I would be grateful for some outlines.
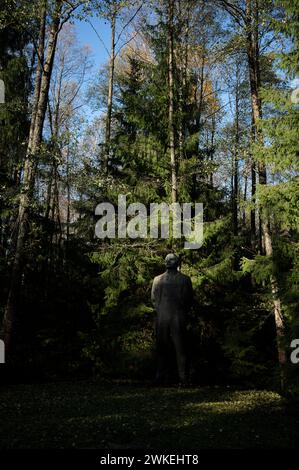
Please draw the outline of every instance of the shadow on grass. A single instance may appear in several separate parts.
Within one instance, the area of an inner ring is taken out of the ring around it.
[[[269,391],[245,390],[241,391],[220,387],[210,387],[183,389],[169,388],[153,388],[123,384],[99,384],[92,382],[63,383],[7,386],[0,389],[0,417],[1,421],[0,440],[2,448],[92,448],[111,449],[134,448],[170,450],[213,448],[296,448],[299,441],[299,412],[288,413],[285,402],[277,393]]]

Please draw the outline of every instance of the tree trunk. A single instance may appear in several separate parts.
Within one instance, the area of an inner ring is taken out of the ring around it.
[[[33,106],[30,127],[30,131],[34,129],[36,116],[40,93],[42,76],[43,72],[44,63],[45,37],[46,15],[47,5],[47,0],[44,0],[42,3],[40,15],[39,41],[38,43],[37,60],[38,60],[37,64],[35,85]]]
[[[211,143],[210,160],[212,164],[214,160],[215,149],[214,146],[215,142],[216,124],[216,118],[214,113],[211,118],[212,123],[211,138]],[[209,182],[211,186],[212,187],[213,187],[214,181],[214,175],[213,170],[212,170],[209,176]]]
[[[179,109],[178,143],[178,163],[184,159],[184,143],[186,132],[186,125],[185,112],[184,108],[187,96],[186,91],[188,71],[188,63],[189,53],[188,42],[189,38],[190,16],[191,10],[190,5],[187,5],[187,12],[182,11],[182,2],[179,0],[178,5],[178,10],[179,20],[182,32],[178,37],[179,44],[177,48],[179,56],[179,101],[178,105]]]
[[[244,203],[243,216],[243,225],[245,228],[246,224],[246,208],[247,194],[247,190],[248,178],[247,173],[245,173],[244,178],[244,194],[243,199]]]
[[[261,137],[258,132],[257,127],[258,122],[262,117],[262,113],[261,100],[259,95],[260,83],[260,68],[259,59],[258,36],[257,9],[256,0],[246,0],[246,23],[247,53],[249,73],[249,77],[251,94],[252,116],[252,129],[251,133],[253,142],[261,141]],[[256,173],[258,169],[259,184],[266,184],[266,170],[265,166],[259,163],[257,167],[253,159],[251,172],[252,174],[252,197],[254,204],[256,203],[255,199],[256,193]],[[251,213],[251,229],[253,245],[255,249],[256,233],[256,212],[255,208],[252,208]],[[259,252],[262,252],[262,225],[260,215],[259,216],[259,244]]]
[[[285,366],[287,362],[287,358],[285,346],[285,332],[284,321],[279,294],[279,289],[278,282],[276,277],[273,273],[270,278],[271,291],[274,307],[274,314],[276,330],[276,339],[278,354],[278,358],[281,371],[280,377],[281,383],[281,390],[284,391],[285,389]],[[273,247],[271,235],[269,219],[269,214],[261,216],[261,223],[262,231],[264,239],[266,255],[273,257]]]
[[[251,234],[251,242],[252,248],[255,252],[256,244],[256,214],[255,207],[252,207],[250,211],[250,222],[251,228],[250,232]],[[251,201],[253,205],[255,205],[256,191],[256,166],[252,156],[250,156],[251,160]],[[252,144],[254,142],[253,138],[252,140]]]
[[[111,19],[111,46],[109,66],[109,75],[108,90],[107,113],[106,121],[105,138],[105,155],[104,170],[107,175],[109,171],[109,161],[111,145],[110,143],[111,137],[111,129],[112,113],[113,97],[114,79],[115,57],[115,41],[116,19],[116,6],[114,8]]]
[[[66,228],[67,228],[66,233],[67,251],[68,249],[70,231],[70,228],[71,212],[70,213],[71,207],[71,202],[70,181],[70,168],[69,155],[70,151],[69,150],[69,144],[67,148],[66,161],[66,179],[67,199],[67,213]]]
[[[239,85],[240,87],[239,78],[239,65],[237,62],[236,67],[236,78],[235,101],[235,147],[234,151],[233,174],[233,231],[234,235],[238,235],[238,195],[239,191],[238,184],[238,176],[239,168],[238,170],[239,148]]]
[[[262,137],[258,131],[257,126],[258,122],[262,117],[262,111],[260,95],[259,96],[260,80],[259,49],[258,48],[258,5],[257,0],[246,0],[246,23],[247,51],[251,96],[252,109],[253,137],[254,140],[263,144]],[[285,381],[284,367],[286,363],[286,354],[284,340],[285,336],[283,316],[279,296],[278,281],[273,274],[270,279],[276,329],[278,356],[281,372],[281,388],[284,389]],[[271,258],[273,255],[273,247],[270,227],[269,214],[266,209],[263,214],[259,213],[260,219],[260,238],[263,238],[265,250],[265,254]],[[259,185],[267,185],[267,179],[266,168],[264,164],[258,164]]]
[[[45,212],[45,219],[49,219],[51,209],[52,197],[52,193],[53,175],[54,173],[53,166],[52,164],[48,178],[47,191],[46,203]]]
[[[168,5],[168,42],[169,52],[168,63],[169,97],[169,143],[170,153],[171,175],[171,197],[172,203],[177,202],[177,171],[175,149],[175,136],[174,113],[174,61],[173,57],[174,41],[173,27],[174,15],[174,0],[169,0]]]
[[[201,117],[203,110],[203,104],[204,86],[204,82],[205,76],[204,78],[205,66],[205,52],[203,48],[202,50],[202,58],[200,74],[200,92],[198,108],[199,113],[197,125],[199,129],[199,134],[201,131]]]
[[[20,292],[23,268],[22,263],[23,253],[25,241],[28,231],[28,226],[29,220],[28,213],[31,202],[34,183],[34,176],[40,144],[41,143],[43,127],[46,111],[50,81],[52,70],[60,22],[60,16],[62,5],[62,0],[57,0],[50,29],[48,42],[47,55],[41,75],[37,73],[35,83],[35,101],[30,129],[28,145],[25,160],[23,181],[23,185],[20,197],[18,216],[18,229],[16,240],[15,256],[12,268],[11,277],[11,283],[3,322],[4,340],[7,354],[9,354],[11,349],[17,317],[17,306],[18,296]],[[41,52],[44,50],[44,14],[42,11],[41,18],[41,22],[39,34],[39,48]]]

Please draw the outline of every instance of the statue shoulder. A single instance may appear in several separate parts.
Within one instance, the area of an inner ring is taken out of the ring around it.
[[[182,282],[187,283],[191,283],[191,279],[190,276],[187,275],[180,272],[179,275],[180,273],[180,277],[182,281]]]
[[[155,276],[153,281],[155,284],[158,283],[163,280],[165,273],[163,273],[157,276]]]

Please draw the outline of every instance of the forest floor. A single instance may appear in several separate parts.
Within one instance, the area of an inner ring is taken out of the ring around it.
[[[114,383],[104,384],[87,381],[24,385],[0,386],[0,448],[49,448],[154,449],[164,449],[243,448],[296,448],[299,444],[299,409],[287,405],[286,401],[273,391],[237,390],[228,387],[152,388],[139,384]]]

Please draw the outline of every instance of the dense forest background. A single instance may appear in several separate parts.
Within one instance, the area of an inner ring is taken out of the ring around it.
[[[0,105],[0,318],[6,349],[6,364],[1,366],[1,380],[33,380],[96,376],[151,380],[155,367],[154,311],[150,301],[152,277],[164,271],[164,256],[172,250],[181,256],[181,271],[191,276],[196,295],[189,327],[191,381],[205,384],[228,383],[267,387],[282,386],[294,394],[299,389],[298,366],[290,363],[291,341],[299,337],[298,140],[298,93],[293,91],[298,65],[298,20],[299,4],[297,0],[151,0],[144,2],[136,0],[69,1],[57,0],[0,0],[0,78],[5,86],[5,102]],[[140,238],[98,239],[95,235],[96,205],[107,201],[117,206],[118,194],[126,194],[127,203],[142,202],[148,208],[152,202],[201,202],[204,206],[204,245],[198,250],[184,250],[184,240]],[[109,62],[95,74],[92,69],[90,50],[77,41],[75,23],[86,22],[92,28],[96,17],[102,17],[111,28],[111,44],[105,45],[98,29],[99,48],[109,47]]]

